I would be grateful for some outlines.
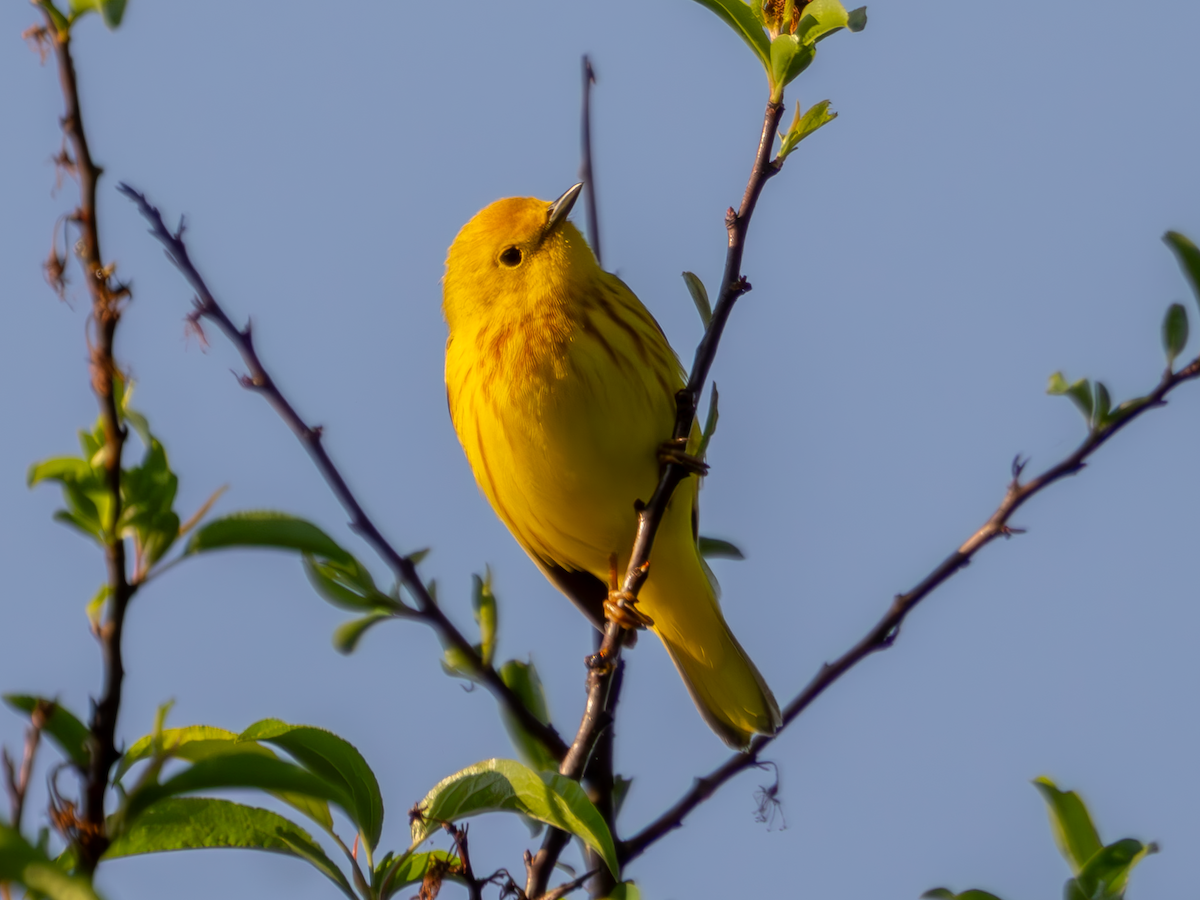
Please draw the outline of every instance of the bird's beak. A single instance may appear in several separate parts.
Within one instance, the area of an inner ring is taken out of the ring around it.
[[[543,235],[549,235],[566,220],[583,188],[583,183],[577,183],[550,205],[548,219]]]

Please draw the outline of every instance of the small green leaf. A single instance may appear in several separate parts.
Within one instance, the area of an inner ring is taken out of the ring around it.
[[[305,572],[317,593],[334,606],[356,612],[367,610],[375,611],[404,609],[403,605],[377,589],[369,572],[362,564],[352,557],[347,561],[336,561],[318,557],[305,553],[302,559]]]
[[[618,774],[614,776],[612,795],[613,818],[614,822],[618,816],[631,787],[633,779],[624,777]]]
[[[485,667],[491,666],[495,651],[497,631],[497,603],[491,587],[492,577],[489,567],[483,577],[473,574],[472,604],[475,618],[480,630],[480,653]]]
[[[238,738],[239,742],[252,741],[269,743],[283,750],[327,783],[334,785],[352,800],[352,806],[346,811],[372,849],[378,845],[383,821],[383,804],[377,780],[360,752],[351,744],[332,732],[312,726],[289,724],[276,719],[264,719],[248,727]]]
[[[782,99],[782,89],[791,81],[788,76],[797,57],[803,50],[807,51],[811,59],[811,48],[802,46],[797,36],[789,33],[782,33],[775,37],[770,43],[770,65],[769,76],[772,87],[772,100],[779,103]]]
[[[851,10],[848,14],[847,29],[852,32],[860,32],[864,30],[868,22],[867,9],[865,6]]]
[[[1167,231],[1164,236],[1164,240],[1174,252],[1198,302],[1200,302],[1200,249],[1189,239],[1180,233],[1173,231]]]
[[[768,38],[761,24],[755,16],[750,5],[742,0],[696,0],[701,4],[713,12],[738,34],[755,53],[764,67],[769,73],[771,49]]]
[[[516,659],[507,661],[500,669],[499,674],[504,684],[513,690],[536,719],[546,725],[550,723],[546,694],[537,671],[532,662],[524,662]],[[541,741],[524,729],[520,722],[502,707],[502,717],[512,743],[521,759],[532,768],[539,771],[558,771],[558,762]]]
[[[787,132],[781,135],[781,145],[778,155],[780,160],[785,159],[802,140],[826,124],[837,118],[837,113],[829,112],[830,100],[825,100],[815,104],[801,116],[799,103],[797,103],[794,119]]]
[[[355,651],[359,642],[366,632],[377,623],[394,617],[393,613],[389,612],[379,611],[346,622],[336,628],[333,635],[333,646],[340,654],[349,655]]]
[[[712,317],[711,303],[706,289],[703,283],[695,274],[686,271],[682,273],[685,284],[701,318],[703,326],[707,329]]]
[[[148,808],[127,832],[117,838],[103,855],[105,860],[157,852],[191,849],[222,848],[252,849],[289,855],[308,861],[339,887],[346,896],[357,900],[356,894],[343,874],[308,833],[293,822],[271,811],[216,798],[175,798],[161,801]]]
[[[269,547],[306,553],[349,565],[355,562],[352,556],[315,525],[305,520],[275,511],[246,511],[213,520],[194,532],[184,551],[185,555],[234,547]]]
[[[736,560],[744,560],[745,556],[737,546],[730,542],[724,540],[701,535],[698,540],[699,552],[703,558],[724,558]]]
[[[615,876],[619,870],[613,839],[605,822],[578,783],[557,773],[539,773],[513,760],[490,759],[462,770],[438,783],[418,806],[421,815],[412,817],[412,836],[414,849],[440,827],[440,823],[483,813],[504,811],[521,813],[576,836],[601,857]]]
[[[719,419],[719,396],[715,380],[712,385],[706,422],[702,431],[701,438],[694,455],[703,460],[712,438],[715,434]]]
[[[106,603],[112,592],[111,585],[103,584],[84,609],[94,634],[99,633]]]
[[[796,37],[804,44],[813,44],[849,25],[849,15],[842,4],[836,0],[812,0],[803,9],[803,15],[796,29]],[[865,9],[861,18],[865,25]]]
[[[1132,870],[1146,856],[1157,852],[1157,844],[1143,844],[1135,839],[1127,838],[1106,846],[1090,858],[1079,873],[1075,880],[1080,891],[1085,898],[1115,898],[1122,897]]]
[[[26,887],[37,896],[57,900],[100,900],[85,877],[69,875],[42,850],[30,844],[13,828],[0,824],[0,882],[12,882]]]
[[[1091,383],[1086,379],[1080,379],[1072,384],[1068,384],[1061,372],[1056,372],[1050,378],[1046,393],[1053,395],[1067,395],[1081,412],[1090,425],[1093,419],[1093,403]]]
[[[0,697],[10,708],[31,716],[40,704],[47,713],[42,727],[43,731],[75,766],[81,769],[86,769],[90,761],[88,746],[90,738],[90,731],[75,715],[54,701],[30,695],[5,694]]]
[[[1168,368],[1173,368],[1174,361],[1187,345],[1189,334],[1189,324],[1186,309],[1182,304],[1174,303],[1168,309],[1162,325],[1162,340]]]
[[[1105,385],[1097,380],[1094,387],[1094,398],[1092,428],[1100,428],[1107,424],[1112,405],[1110,395]]]
[[[27,475],[27,485],[32,488],[42,481],[51,480],[62,482],[79,482],[84,481],[93,475],[93,468],[86,460],[76,457],[60,457],[33,464],[29,469]]]
[[[1047,804],[1053,836],[1059,849],[1074,875],[1078,875],[1083,867],[1102,847],[1098,834],[1084,803],[1074,791],[1061,792],[1052,781],[1045,777],[1040,777],[1032,781]]]
[[[100,13],[105,24],[110,30],[114,30],[120,25],[126,6],[126,0],[70,0],[71,18],[75,19],[94,10]]]

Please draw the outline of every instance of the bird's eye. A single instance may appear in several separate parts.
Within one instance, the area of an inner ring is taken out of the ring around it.
[[[500,263],[507,267],[514,267],[519,265],[522,260],[522,254],[521,250],[514,246],[510,246],[503,251],[499,256]]]

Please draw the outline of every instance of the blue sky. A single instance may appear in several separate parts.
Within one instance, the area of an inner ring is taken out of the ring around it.
[[[100,202],[106,254],[136,290],[117,347],[180,478],[184,515],[226,483],[218,511],[270,507],[309,517],[369,558],[298,445],[261,400],[236,386],[237,358],[216,336],[207,351],[184,334],[189,293],[114,185],[129,180],[173,216],[187,212],[192,255],[231,314],[254,317],[258,348],[394,543],[434,549],[422,566],[459,622],[469,624],[470,574],[491,564],[501,605],[501,655],[536,661],[559,728],[571,731],[580,713],[588,626],[527,560],[479,495],[445,413],[439,281],[446,247],[473,212],[502,195],[556,196],[577,179],[579,55],[591,52],[599,75],[594,124],[605,262],[638,293],[688,360],[701,328],[678,273],[691,269],[713,287],[724,259],[723,210],[741,196],[761,121],[765,81],[749,50],[712,15],[691,0],[432,4],[153,4],[133,0],[120,32],[82,23],[75,47],[93,153],[106,170]],[[1172,300],[1197,309],[1160,235],[1171,227],[1200,238],[1200,184],[1195,176],[1198,9],[1183,3],[1060,2],[1051,8],[922,1],[872,6],[866,32],[833,36],[788,95],[807,105],[829,97],[840,118],[801,146],[762,197],[744,263],[754,290],[738,306],[714,370],[723,413],[701,499],[702,530],[743,545],[746,562],[717,562],[727,618],[783,701],[991,515],[1019,451],[1037,471],[1070,452],[1085,432],[1069,403],[1043,394],[1050,372],[1103,378],[1118,400],[1150,389],[1162,371],[1158,324]],[[743,775],[628,871],[650,898],[721,896],[914,897],[933,885],[988,888],[1008,900],[1056,893],[1066,877],[1030,779],[1044,773],[1086,795],[1107,841],[1132,835],[1163,846],[1135,875],[1136,892],[1168,897],[1191,885],[1198,825],[1195,505],[1200,389],[1191,386],[1108,445],[1081,475],[1034,500],[1015,519],[1029,533],[992,546],[912,615],[896,645],[838,683],[775,744],[788,829],[770,831],[752,819],[759,773]],[[446,773],[511,750],[489,697],[442,676],[433,634],[405,623],[379,627],[349,659],[333,652],[329,635],[344,616],[315,597],[295,559],[266,551],[190,561],[139,595],[130,614],[121,734],[128,742],[150,730],[156,705],[174,698],[170,722],[240,728],[267,716],[328,727],[357,744],[379,775],[389,813],[383,845],[406,844],[405,810]],[[76,429],[92,422],[79,274],[66,305],[45,288],[39,269],[73,186],[53,192],[60,102],[55,74],[19,41],[33,8],[13,2],[0,8],[0,254],[7,285],[0,355],[6,437],[0,447],[0,564],[8,577],[0,614],[0,689],[47,693],[84,712],[100,671],[82,609],[104,576],[99,553],[50,518],[58,492],[23,485],[30,462],[74,450]],[[646,639],[633,651],[618,725],[618,770],[636,779],[619,830],[632,833],[727,755],[696,714],[660,646]],[[109,898],[334,896],[326,881],[299,862],[235,850],[111,862],[98,882]],[[500,817],[473,825],[476,868],[519,867],[527,832]],[[3,714],[0,741],[17,746],[22,722]]]

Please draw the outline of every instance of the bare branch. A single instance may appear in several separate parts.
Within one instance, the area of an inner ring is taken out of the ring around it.
[[[321,430],[305,423],[274,381],[255,350],[250,327],[238,328],[219,304],[190,259],[183,237],[183,224],[173,233],[167,228],[158,209],[151,205],[145,196],[127,184],[118,185],[119,191],[133,201],[151,226],[151,234],[163,244],[167,256],[196,292],[194,318],[212,321],[239,352],[250,374],[240,379],[244,386],[262,395],[296,436],[350,518],[350,527],[366,541],[384,561],[417,601],[416,618],[433,628],[444,643],[454,647],[469,660],[478,678],[525,730],[537,737],[557,759],[562,759],[568,748],[555,729],[537,719],[514,692],[503,682],[495,668],[485,664],[470,642],[451,622],[433,600],[410,558],[401,554],[389,543],[366,513],[324,447]]]
[[[1175,373],[1168,369],[1153,392],[1137,400],[1103,426],[1094,428],[1072,454],[1026,483],[1019,481],[1027,463],[1015,458],[1006,495],[988,521],[909,592],[895,596],[886,613],[862,639],[833,663],[825,663],[805,688],[784,708],[782,730],[792,723],[818,696],[866,657],[893,644],[906,617],[929,594],[970,563],[975,554],[998,537],[1009,537],[1022,531],[1008,525],[1013,514],[1029,500],[1063,478],[1077,474],[1086,466],[1086,460],[1115,434],[1149,410],[1165,405],[1167,395],[1180,384],[1200,378],[1200,356]],[[667,833],[681,826],[689,813],[714,794],[716,790],[740,772],[760,764],[760,754],[777,736],[757,736],[746,753],[733,754],[725,763],[699,779],[675,805],[633,837],[618,844],[618,854],[623,864],[637,857]]]

